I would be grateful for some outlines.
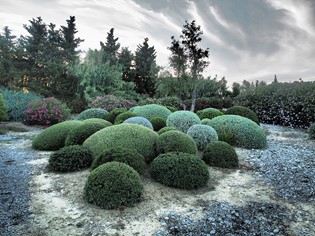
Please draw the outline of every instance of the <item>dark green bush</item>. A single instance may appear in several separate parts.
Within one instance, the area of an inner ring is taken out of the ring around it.
[[[156,141],[156,149],[158,154],[170,152],[175,151],[193,154],[197,154],[197,148],[196,144],[192,138],[186,134],[182,132],[178,131],[167,131],[169,132],[165,132],[158,137]]]
[[[0,92],[0,121],[7,121],[9,118],[6,105],[3,98],[2,94]]]
[[[149,120],[155,117],[161,117],[165,119],[167,119],[167,118],[172,112],[165,107],[160,105],[154,104],[150,104],[148,105],[140,106],[133,108],[132,112],[136,113],[137,115],[145,118]]]
[[[167,127],[169,126],[165,127],[159,130],[158,133],[160,135],[166,132],[171,131],[176,131],[178,130],[174,127]]]
[[[115,122],[115,120],[118,115],[127,111],[126,109],[122,108],[117,108],[115,109],[110,112],[109,113],[106,118],[106,120],[112,123],[113,125]]]
[[[227,168],[237,168],[239,165],[238,157],[233,147],[227,143],[222,141],[215,141],[210,143],[209,143],[204,150],[203,159],[208,165],[213,166]]]
[[[312,123],[308,129],[308,134],[310,139],[315,139],[315,123],[313,123],[313,125]]]
[[[32,146],[34,149],[46,151],[54,151],[59,149],[65,146],[65,141],[69,132],[82,124],[80,121],[65,121],[54,125],[47,128],[34,138],[32,142]]]
[[[126,112],[121,113],[115,118],[114,122],[115,124],[119,124],[123,123],[126,119],[137,116],[138,115],[134,113],[129,111],[124,111]]]
[[[233,106],[225,111],[225,114],[236,115],[242,116],[247,118],[253,121],[259,125],[260,124],[259,119],[256,113],[250,109],[246,107],[242,106]]]
[[[205,186],[207,184],[209,177],[209,173],[208,169],[206,165],[200,158],[195,155],[185,153],[177,152],[171,152],[160,155],[154,159],[151,165],[151,174],[154,179],[159,182],[168,186],[180,188],[185,189],[193,189]]]
[[[115,161],[124,163],[130,166],[134,169],[141,175],[145,172],[146,166],[146,164],[143,155],[139,154],[135,149],[115,148],[110,148],[112,149],[105,150],[93,160],[93,162],[91,166],[91,170],[93,170],[99,166],[105,163]]]
[[[150,121],[153,127],[154,131],[158,131],[166,126],[166,119],[165,119],[161,117],[155,117],[150,120]]]
[[[225,114],[219,110],[215,108],[208,108],[201,111],[198,111],[197,114],[201,120],[206,118],[211,119],[218,116]]]
[[[85,120],[91,118],[95,118],[106,119],[108,114],[108,111],[105,110],[100,108],[90,108],[83,111],[78,115],[77,119],[80,120]],[[112,121],[111,123],[113,123]]]
[[[140,202],[143,188],[140,175],[132,168],[125,163],[115,162],[110,162],[99,166],[90,173],[86,182],[84,190],[84,197],[87,202],[94,204],[102,208],[106,209],[110,209],[117,208],[121,206],[133,206],[135,203]]]
[[[196,100],[195,109],[196,111],[205,109],[206,108],[212,107],[213,108],[222,109],[223,107],[224,102],[222,98],[212,97],[208,98],[197,98]],[[190,109],[191,105],[191,99],[184,101],[186,106],[186,109]]]
[[[71,146],[65,147],[57,151],[50,156],[49,161],[48,168],[53,171],[58,172],[70,172],[79,170],[90,167],[93,159],[92,156],[92,152],[88,149],[78,145],[75,145]]]
[[[171,106],[164,106],[172,112],[178,111],[179,110],[175,107]]]

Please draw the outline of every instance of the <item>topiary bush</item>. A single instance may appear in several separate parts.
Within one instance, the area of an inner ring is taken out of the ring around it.
[[[170,152],[175,151],[193,154],[197,154],[197,148],[196,144],[192,138],[186,134],[182,132],[178,131],[167,131],[169,132],[165,132],[158,137],[156,141],[156,149],[158,154]]]
[[[219,116],[214,118],[210,120],[209,125],[213,127],[216,131],[218,135],[220,141],[226,141],[233,145],[244,148],[251,149],[259,149],[267,147],[267,142],[266,135],[262,128],[250,119],[241,116],[235,115],[225,115]]]
[[[15,90],[11,90],[3,88],[0,88],[0,91],[2,95],[8,110],[9,120],[16,121],[23,121],[24,116],[24,112],[27,108],[27,104],[32,101],[40,98],[41,97],[31,91],[27,93],[25,93],[19,89],[19,91]]]
[[[239,162],[238,157],[233,147],[227,143],[222,141],[215,141],[210,143],[205,147],[203,155],[203,159],[208,165],[213,166],[225,168],[236,168],[239,166]]]
[[[310,139],[315,139],[315,123],[313,123],[313,125],[312,123],[308,129],[308,134]]]
[[[99,124],[103,125],[107,127],[107,126],[111,126],[113,124],[108,121],[103,119],[97,118],[90,118],[88,119],[82,121],[81,120],[82,124],[88,123]]]
[[[154,131],[158,131],[166,126],[166,119],[165,119],[161,117],[153,117],[150,121],[153,127]]]
[[[107,116],[106,120],[112,123],[113,125],[115,122],[115,120],[118,115],[123,113],[127,111],[126,109],[121,108],[117,108],[115,109],[110,112],[109,113]]]
[[[88,149],[78,145],[75,145],[71,146],[65,147],[57,151],[50,156],[48,164],[48,168],[52,171],[59,172],[70,172],[79,170],[84,169],[90,167],[93,160],[92,156],[92,152]]]
[[[34,138],[32,142],[32,146],[34,149],[46,151],[54,151],[59,149],[65,146],[65,141],[69,132],[82,124],[80,121],[65,121],[60,123],[59,123],[47,128]]]
[[[206,118],[211,119],[218,116],[223,115],[225,114],[219,110],[215,108],[208,108],[197,112],[197,114],[201,120]]]
[[[125,163],[115,162],[110,162],[101,165],[92,171],[89,175],[86,183],[84,189],[84,197],[87,202],[98,206],[105,209],[112,209],[117,208],[121,206],[133,206],[135,203],[140,202],[143,189],[143,184],[142,184],[140,175],[132,168]]]
[[[158,135],[160,135],[166,132],[171,131],[176,131],[178,130],[174,127],[169,127],[167,126],[163,128],[158,131]]]
[[[91,170],[93,170],[99,166],[105,163],[115,161],[124,163],[128,165],[134,169],[141,175],[145,172],[146,168],[146,163],[144,158],[143,155],[139,154],[135,149],[115,148],[110,148],[112,149],[105,150],[93,160],[93,162],[91,166]]]
[[[151,174],[154,180],[159,182],[168,186],[185,189],[194,189],[202,187],[206,185],[208,181],[209,177],[209,173],[208,168],[204,162],[200,158],[195,155],[179,152],[171,152],[160,155],[154,159],[151,165]]]
[[[0,92],[0,121],[7,121],[9,118],[6,105],[3,98],[2,94]]]
[[[140,125],[134,124],[121,124],[117,125],[111,126],[97,132],[89,137],[82,145],[86,147],[93,151],[94,158],[105,150],[112,148],[117,148],[136,149],[136,151],[144,156],[146,162],[150,162],[155,156],[155,145],[158,134],[152,130]]]
[[[206,118],[201,120],[201,124],[205,125],[209,125],[209,122],[212,120],[210,119]]]
[[[165,107],[160,105],[154,104],[148,104],[150,105],[139,106],[134,108],[133,111],[135,113],[139,116],[141,116],[149,120],[150,120],[155,117],[160,117],[166,119],[172,112]]]
[[[69,132],[66,138],[65,142],[65,146],[76,145],[82,145],[85,140],[93,134],[100,130],[109,126],[111,126],[111,123],[107,121],[103,120],[108,123],[106,124],[99,122],[101,123],[99,123],[95,121],[87,122],[82,122],[82,124]]]
[[[100,108],[91,108],[83,111],[78,115],[77,119],[79,120],[83,120],[91,118],[95,118],[106,119],[107,115],[108,115],[108,111],[105,110]]]
[[[110,95],[107,95],[103,96],[98,96],[93,100],[89,102],[88,107],[91,108],[100,108],[109,111],[109,112],[117,108],[122,108],[125,110],[127,110],[132,107],[136,105],[136,103],[135,101],[117,97],[118,96]]]
[[[198,150],[203,151],[207,144],[214,141],[218,141],[218,137],[217,133],[211,126],[207,125],[198,124],[192,126],[188,129],[187,134],[188,135],[194,140],[197,146]]]
[[[135,116],[137,117],[132,117],[127,119],[123,122],[124,124],[128,123],[141,125],[146,127],[152,130],[153,130],[153,127],[151,123],[148,119],[145,118],[140,116]]]
[[[187,132],[187,131],[192,125],[199,124],[201,123],[200,118],[194,113],[190,111],[177,111],[169,115],[166,121],[167,126],[175,127],[176,129],[185,133]]]
[[[49,98],[40,98],[32,101],[28,103],[27,108],[24,112],[24,116],[23,123],[30,125],[53,125],[64,121],[68,118],[70,114],[70,110],[65,103],[63,103],[57,99],[52,97],[47,97]]]
[[[256,113],[250,109],[246,107],[242,106],[233,106],[225,111],[225,114],[236,115],[242,116],[247,118],[253,121],[259,125],[259,119]]]
[[[126,119],[137,116],[137,114],[129,111],[124,111],[126,112],[121,113],[115,118],[114,123],[115,124],[119,124],[123,123]]]

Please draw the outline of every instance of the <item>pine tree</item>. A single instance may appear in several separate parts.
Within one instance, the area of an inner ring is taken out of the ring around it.
[[[133,81],[134,73],[134,67],[132,63],[134,59],[134,55],[133,54],[127,47],[123,47],[120,53],[118,60],[119,65],[123,66],[122,67],[123,75],[122,73],[122,78],[124,81],[131,82]]]
[[[101,48],[101,49],[114,57],[117,57],[119,48],[120,48],[120,43],[117,42],[119,38],[117,37],[116,39],[114,36],[114,28],[111,28],[109,32],[107,34],[106,43],[100,42]]]

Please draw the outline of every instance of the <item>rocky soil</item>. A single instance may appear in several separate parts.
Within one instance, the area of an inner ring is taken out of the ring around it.
[[[0,176],[1,180],[0,195],[0,235],[28,235],[33,236],[56,235],[84,235],[88,236],[99,235],[197,235],[315,235],[315,142],[308,139],[304,131],[283,127],[267,125],[262,125],[268,134],[268,148],[263,150],[256,150],[236,149],[241,163],[240,169],[230,170],[218,168],[209,168],[211,179],[206,187],[199,190],[190,191],[168,188],[151,180],[148,173],[143,177],[144,191],[142,202],[131,208],[122,208],[115,210],[104,210],[84,202],[82,194],[88,170],[64,174],[53,173],[46,170],[48,159],[51,152],[39,152],[31,149],[31,139],[41,131],[37,129],[33,129],[26,133],[9,133],[0,137]]]

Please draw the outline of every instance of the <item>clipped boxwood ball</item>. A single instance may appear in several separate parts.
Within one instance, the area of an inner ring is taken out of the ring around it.
[[[155,117],[160,117],[166,119],[172,112],[165,107],[160,105],[154,104],[149,104],[147,105],[134,107],[132,111],[133,112],[137,114],[137,115],[145,118],[149,120],[150,120]]]
[[[150,121],[153,127],[154,131],[158,131],[166,126],[166,119],[165,119],[161,117],[155,117],[150,120]]]
[[[126,119],[137,116],[137,114],[129,111],[125,111],[125,112],[119,114],[115,119],[114,124],[119,124],[123,123]]]
[[[242,106],[234,106],[230,108],[228,108],[225,112],[225,114],[233,115],[237,115],[245,117],[253,121],[259,125],[260,124],[259,119],[256,113],[250,109],[246,107]]]
[[[219,141],[225,141],[232,145],[239,147],[250,149],[259,149],[267,147],[267,140],[266,135],[264,131],[261,127],[251,120],[247,118],[241,116],[235,115],[222,115],[224,116],[219,116],[212,119],[208,124],[213,127],[216,131],[219,137]]]
[[[52,154],[49,159],[49,163],[48,166],[50,170],[58,172],[68,172],[75,171],[90,167],[93,159],[92,156],[92,152],[88,149],[78,145],[74,145],[72,146],[68,146],[61,149]]]
[[[201,123],[200,118],[194,113],[190,111],[177,111],[169,115],[166,121],[167,126],[175,127],[176,129],[185,133],[187,132],[187,131],[192,125],[199,124]]]
[[[185,189],[194,189],[205,186],[207,184],[209,177],[209,173],[208,168],[204,162],[200,158],[195,155],[179,152],[171,152],[160,155],[154,159],[151,165],[151,174],[154,180],[159,182],[168,186]]]
[[[205,125],[209,125],[209,123],[211,119],[207,118],[201,120],[201,124]]]
[[[65,141],[69,132],[76,128],[82,124],[80,121],[66,121],[59,123],[47,128],[34,138],[32,142],[32,146],[34,149],[46,151],[54,151],[59,149],[65,146]]]
[[[155,156],[155,145],[158,134],[152,130],[140,125],[134,124],[121,124],[117,125],[110,126],[95,133],[88,138],[82,145],[92,150],[94,157],[101,154],[105,150],[112,148],[122,148],[131,149],[135,148],[137,152],[144,156],[146,162],[150,162]]]
[[[103,119],[97,118],[88,118],[90,119],[83,120],[82,123],[92,123],[99,124],[107,126],[106,127],[111,125],[113,124],[108,121]]]
[[[193,154],[197,154],[197,148],[196,144],[192,138],[186,134],[182,132],[175,130],[177,131],[171,131],[165,132],[158,137],[156,141],[156,149],[158,154],[170,152],[175,151]]]
[[[174,127],[167,127],[169,126],[165,127],[159,130],[158,133],[160,135],[166,132],[171,131],[176,131],[178,130]]]
[[[106,127],[111,126],[111,123],[107,121],[103,120],[108,123],[107,124],[95,122],[96,121],[89,123],[91,122],[85,122],[83,123],[79,126],[69,132],[65,141],[65,145],[67,146],[74,145],[82,145],[85,140],[90,136],[100,130]]]
[[[91,118],[96,118],[105,119],[107,117],[108,113],[109,112],[105,110],[100,108],[91,108],[83,111],[78,115],[77,119],[80,120],[85,120]]]
[[[218,116],[224,115],[224,113],[219,110],[215,108],[207,108],[197,113],[201,120],[206,118],[211,119]]]
[[[128,123],[141,125],[146,127],[152,130],[153,130],[153,127],[151,123],[148,119],[145,118],[140,116],[135,116],[137,117],[132,117],[125,120],[123,123]]]
[[[217,133],[212,127],[207,125],[198,124],[192,126],[188,129],[187,134],[188,135],[194,140],[197,146],[198,150],[203,151],[206,146],[209,143],[214,141],[218,141],[218,137]]]
[[[91,172],[88,177],[84,190],[84,197],[87,202],[98,206],[105,209],[112,209],[117,208],[121,206],[133,206],[135,203],[140,202],[143,189],[143,184],[142,184],[140,175],[132,168],[125,163],[117,162],[108,162],[98,167]]]
[[[143,156],[144,155],[139,154],[135,149],[115,148],[105,150],[93,160],[93,162],[91,166],[91,170],[93,170],[99,166],[105,163],[114,161],[119,162],[121,162],[127,164],[137,171],[141,176],[145,171],[146,167],[146,165],[145,160]]]
[[[118,115],[127,111],[126,109],[122,108],[117,108],[109,112],[106,118],[106,120],[112,123],[113,125],[115,122],[115,120]]]
[[[233,147],[227,143],[222,141],[216,141],[209,143],[204,150],[203,159],[208,165],[213,166],[227,168],[236,168],[239,166],[239,162],[238,157]]]

